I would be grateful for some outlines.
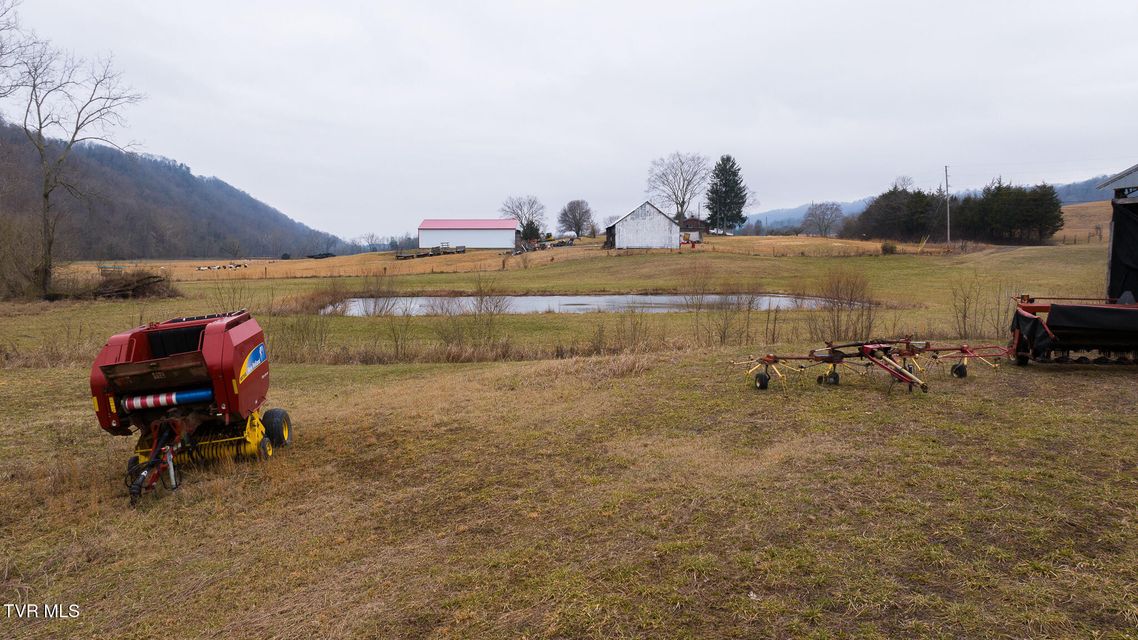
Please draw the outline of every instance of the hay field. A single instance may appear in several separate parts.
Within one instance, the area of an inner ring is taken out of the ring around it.
[[[1031,637],[1130,637],[1138,624],[1138,397],[1117,391],[1134,385],[1134,371],[1105,368],[977,370],[963,381],[936,372],[929,395],[892,389],[879,378],[851,378],[840,388],[819,387],[802,375],[764,394],[753,390],[730,361],[736,352],[717,350],[520,363],[396,366],[275,366],[271,403],[291,409],[297,425],[295,445],[266,464],[242,463],[186,471],[184,487],[131,511],[119,476],[130,442],[101,433],[91,417],[83,368],[5,370],[0,390],[0,522],[4,599],[80,604],[78,619],[23,622],[0,619],[5,638],[144,638],[169,633],[198,638]]]
[[[769,257],[797,256],[832,257],[880,254],[880,242],[810,237],[738,237],[714,237],[694,248],[686,246],[678,250],[603,250],[597,242],[587,241],[571,247],[562,247],[515,256],[496,250],[470,250],[464,254],[397,261],[393,252],[368,253],[320,259],[301,258],[288,260],[254,259],[99,261],[81,261],[68,264],[61,270],[64,275],[96,275],[98,265],[113,265],[131,268],[138,267],[166,273],[179,282],[239,279],[278,279],[370,276],[375,275],[405,276],[438,273],[460,273],[520,270],[602,256],[643,255],[716,252]],[[200,271],[199,267],[221,266],[232,263],[249,265],[244,269]],[[917,253],[920,247],[914,244],[900,244],[901,253]],[[931,246],[922,248],[925,253],[940,253],[944,248]]]
[[[441,638],[1134,637],[1138,624],[1138,443],[1138,367],[973,367],[961,381],[934,367],[927,396],[891,386],[880,376],[845,375],[839,387],[818,387],[810,375],[794,374],[761,394],[731,361],[760,352],[794,353],[816,346],[802,331],[806,310],[781,314],[776,338],[760,313],[723,343],[710,339],[711,314],[535,314],[497,317],[494,348],[466,363],[446,342],[453,318],[340,317],[299,313],[285,303],[308,297],[367,292],[369,278],[316,276],[178,282],[184,297],[158,300],[6,303],[0,309],[0,595],[5,602],[78,604],[78,619],[20,621],[0,616],[2,638],[147,638],[165,633],[197,638]],[[702,271],[710,291],[755,290],[810,293],[831,271],[862,274],[883,304],[880,331],[950,341],[956,338],[952,291],[963,284],[1002,294],[1012,285],[1037,295],[1095,295],[1101,291],[1106,250],[1102,244],[986,248],[953,254],[844,255],[813,238],[816,255],[761,255],[762,239],[722,238],[693,251],[613,253],[581,247],[581,257],[479,274],[468,269],[392,277],[397,292],[468,292],[490,274],[502,293],[687,291]],[[141,323],[232,308],[249,306],[266,328],[273,376],[269,405],[288,408],[296,423],[296,444],[264,464],[243,462],[185,469],[184,486],[131,509],[120,475],[132,441],[101,432],[89,408],[88,366],[106,336]],[[1002,342],[1004,327],[984,325],[974,341]]]
[[[182,282],[236,279],[279,279],[371,276],[381,274],[400,276],[439,273],[459,273],[522,270],[540,265],[555,264],[600,256],[669,253],[727,253],[765,257],[845,257],[880,254],[881,241],[851,240],[805,236],[711,236],[695,249],[686,246],[677,251],[608,251],[601,249],[601,238],[584,238],[573,247],[565,247],[536,252],[525,256],[511,256],[500,250],[472,250],[464,254],[398,261],[392,252],[368,253],[317,260],[305,258],[286,260],[258,258],[241,259],[78,261],[67,264],[60,271],[65,276],[93,276],[99,265],[146,268],[169,274],[173,280]],[[1065,227],[1056,238],[1061,242],[1065,236],[1072,242],[1078,237],[1085,243],[1095,224],[1108,224],[1110,213],[1109,201],[1064,206]],[[898,243],[898,253],[935,255],[945,253],[945,246],[936,244]],[[220,266],[231,262],[247,264],[248,268],[237,270],[199,271],[199,267]]]
[[[1101,226],[1103,233],[1103,241],[1109,241],[1109,236],[1111,212],[1111,205],[1109,200],[1068,205],[1063,206],[1064,222],[1064,227],[1057,235],[1057,240],[1061,242],[1066,241],[1074,242],[1076,238],[1081,242],[1099,243],[1096,232],[1096,226]],[[1092,234],[1097,237],[1089,238]]]

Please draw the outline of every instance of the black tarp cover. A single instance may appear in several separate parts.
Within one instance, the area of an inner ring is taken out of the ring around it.
[[[1109,278],[1107,296],[1111,298],[1118,298],[1128,291],[1138,296],[1138,205],[1113,202],[1113,225],[1111,239],[1111,250],[1109,268]]]
[[[1033,357],[1042,357],[1052,350],[1072,351],[1099,350],[1107,352],[1123,352],[1138,351],[1138,306],[1108,305],[1072,305],[1052,304],[1045,322],[1035,315],[1018,310],[1013,319],[1012,330],[1018,329],[1022,337],[1016,352],[1023,353],[1029,351]]]
[[[1011,330],[1020,332],[1019,343],[1015,345],[1016,354],[1029,354],[1034,358],[1042,357],[1051,351],[1051,338],[1042,320],[1036,315],[1018,309],[1013,316]]]

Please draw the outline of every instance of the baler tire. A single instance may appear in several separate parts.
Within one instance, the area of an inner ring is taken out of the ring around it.
[[[273,453],[273,445],[269,437],[265,435],[258,444],[257,459],[261,461],[266,461],[272,457]]]
[[[143,467],[143,464],[138,462],[138,455],[132,454],[128,459],[124,478],[125,483],[128,488],[132,485]]]
[[[291,420],[288,414],[284,409],[275,408],[266,411],[262,419],[262,423],[264,424],[266,436],[270,439],[272,445],[278,447],[284,447],[290,445],[293,428],[292,429]]]

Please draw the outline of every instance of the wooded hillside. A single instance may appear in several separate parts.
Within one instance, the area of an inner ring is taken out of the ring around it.
[[[79,194],[59,193],[52,204],[65,210],[58,234],[61,257],[72,259],[121,259],[140,258],[280,256],[283,252],[296,255],[337,250],[342,243],[336,236],[312,229],[218,178],[195,176],[187,165],[162,157],[124,152],[101,145],[77,146],[68,162],[67,179]],[[33,224],[39,196],[36,154],[19,127],[0,122],[0,216],[6,224]]]

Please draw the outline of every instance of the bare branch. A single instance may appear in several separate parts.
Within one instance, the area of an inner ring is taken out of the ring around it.
[[[594,223],[592,210],[586,200],[573,200],[563,207],[558,216],[558,230],[564,232],[573,232],[578,238],[582,237],[585,233]]]
[[[19,0],[0,0],[0,99],[10,96],[20,87],[18,70],[22,55],[27,46],[26,40],[21,37],[16,9],[19,4]]]
[[[22,122],[25,135],[37,152],[40,166],[41,265],[36,270],[42,296],[51,294],[52,256],[56,227],[63,213],[56,209],[52,196],[58,188],[89,205],[89,200],[80,187],[64,177],[67,160],[77,144],[102,143],[122,149],[109,138],[112,130],[125,124],[123,109],[142,100],[142,96],[124,85],[109,58],[89,64],[83,60],[74,58],[46,42],[30,42],[21,55],[22,87],[27,95]]]
[[[807,233],[813,232],[820,236],[828,236],[837,229],[837,225],[843,219],[843,212],[841,206],[835,202],[812,203],[803,218],[803,227]]]
[[[663,208],[674,208],[674,216],[678,221],[687,216],[691,204],[696,200],[706,187],[710,174],[710,165],[707,157],[699,154],[674,152],[671,155],[653,160],[650,166],[646,192]]]
[[[508,197],[503,203],[500,209],[502,216],[508,218],[514,218],[520,226],[524,226],[528,223],[533,223],[540,229],[543,225],[544,221],[545,207],[536,196],[528,195],[519,197],[515,196]]]

